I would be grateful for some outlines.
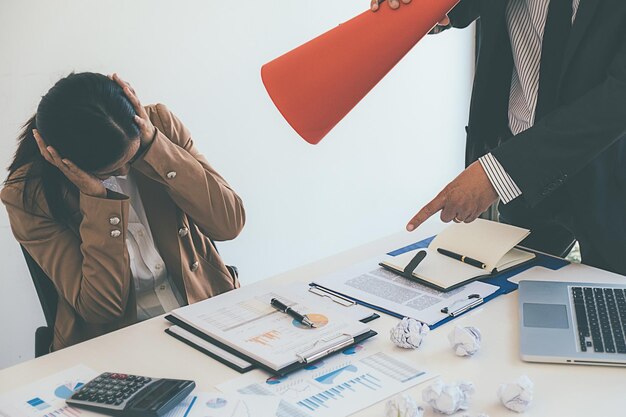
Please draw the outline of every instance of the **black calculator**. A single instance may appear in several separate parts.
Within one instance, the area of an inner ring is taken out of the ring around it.
[[[190,380],[163,379],[117,373],[106,372],[93,379],[72,394],[66,401],[68,405],[110,415],[134,417],[160,417],[169,411],[183,400],[195,387],[195,382]]]

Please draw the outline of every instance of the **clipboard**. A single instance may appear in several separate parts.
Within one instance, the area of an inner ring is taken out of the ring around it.
[[[494,293],[479,300],[468,300],[467,304],[456,307],[452,305],[448,306],[454,314],[447,317],[429,326],[432,330],[446,323],[503,294],[507,294],[517,289],[518,285],[507,280],[510,278],[535,266],[540,266],[552,270],[557,270],[569,264],[567,260],[555,257],[525,248],[524,249],[533,253],[537,256],[532,260],[501,272],[492,276],[477,280],[499,287]],[[347,294],[338,292],[326,287],[312,283],[308,284],[313,287],[318,288],[333,294],[353,301],[364,306],[398,318],[403,318],[404,316],[395,312],[370,303],[364,302]],[[418,249],[427,248],[435,236],[433,236],[387,253],[386,255],[395,256]]]
[[[251,364],[253,368],[242,370],[231,363],[227,363],[223,358],[218,359],[212,354],[200,349],[198,345],[194,344],[189,345],[216,359],[222,363],[242,373],[254,368],[262,369],[273,375],[282,377],[290,373],[307,367],[311,364],[323,359],[327,356],[346,349],[361,343],[370,338],[377,335],[377,332],[370,330],[362,334],[353,337],[349,335],[342,334],[333,339],[323,339],[317,343],[298,353],[299,361],[283,368],[275,370],[268,366],[207,335],[206,334],[171,315],[166,315],[165,319],[194,335],[211,344]],[[179,338],[166,328],[165,332],[180,340]]]
[[[255,368],[255,365],[237,356],[230,354],[214,344],[207,341],[193,333],[176,325],[174,325],[164,330],[167,334],[214,359],[223,364],[240,373],[245,373]]]

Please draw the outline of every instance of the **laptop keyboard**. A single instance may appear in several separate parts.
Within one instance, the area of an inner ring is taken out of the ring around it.
[[[626,295],[625,290],[616,288],[580,287],[571,287],[572,296],[574,304],[580,348],[582,352],[626,353]]]

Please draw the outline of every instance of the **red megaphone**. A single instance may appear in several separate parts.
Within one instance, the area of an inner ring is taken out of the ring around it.
[[[266,64],[260,69],[263,83],[275,105],[291,126],[309,143],[316,144],[389,72],[411,48],[424,36],[457,4],[460,0],[414,0],[398,10],[391,10],[385,2],[376,13],[367,11]]]

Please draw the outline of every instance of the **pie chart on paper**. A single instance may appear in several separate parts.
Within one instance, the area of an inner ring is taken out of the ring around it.
[[[319,328],[323,327],[328,324],[329,321],[327,317],[321,314],[318,314],[315,313],[311,314],[307,314],[306,316],[315,324],[315,328]],[[293,320],[292,323],[293,326],[299,328],[306,329],[310,329],[309,327],[305,325],[300,323],[296,320]]]
[[[54,390],[54,394],[57,398],[64,399],[68,399],[73,393],[85,384],[81,381],[73,381],[59,386]]]
[[[206,402],[206,406],[211,409],[219,409],[225,407],[227,404],[227,400],[223,398],[219,397],[218,397],[210,399]]]

